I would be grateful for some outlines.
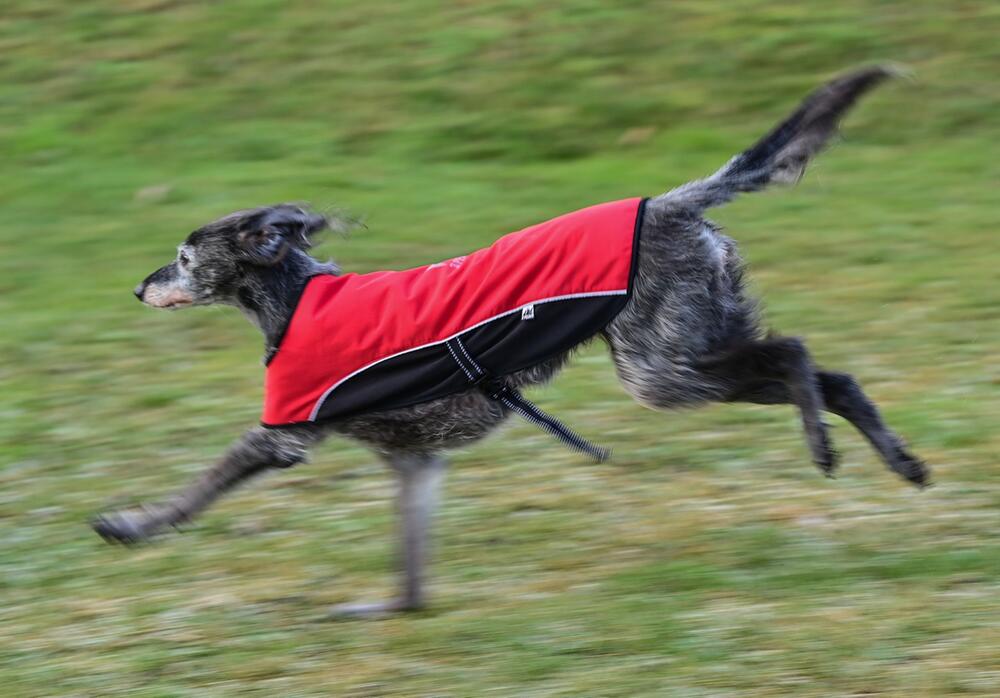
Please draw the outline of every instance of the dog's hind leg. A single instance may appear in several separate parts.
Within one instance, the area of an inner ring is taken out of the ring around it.
[[[803,342],[795,338],[771,338],[749,343],[698,362],[698,367],[711,380],[722,386],[725,401],[732,401],[763,383],[776,383],[786,390],[787,401],[798,406],[813,460],[825,474],[831,475],[836,468],[838,456],[832,445],[827,428],[820,415],[825,406],[823,397],[810,356]]]
[[[909,481],[921,487],[929,484],[930,471],[926,464],[907,450],[904,440],[885,424],[876,406],[864,392],[856,380],[850,374],[820,370],[817,374],[826,409],[850,422],[872,445],[890,469]],[[730,396],[730,401],[749,402],[760,404],[784,404],[792,402],[790,393],[784,384],[776,381],[766,381],[747,387],[743,392]]]
[[[440,487],[446,470],[446,463],[443,457],[433,454],[395,453],[386,458],[398,477],[397,513],[399,520],[399,561],[401,584],[397,598],[386,602],[341,604],[332,609],[332,617],[351,617],[380,616],[399,611],[419,610],[425,603],[424,583],[426,566],[429,558],[429,535],[431,520],[437,504]]]
[[[885,425],[875,404],[869,399],[852,375],[844,373],[820,371],[818,377],[828,409],[849,421],[861,432],[878,452],[891,470],[913,483],[922,487],[929,484],[930,470],[920,459],[908,452],[904,440]]]
[[[140,542],[168,528],[191,520],[224,494],[249,478],[269,468],[286,468],[305,460],[307,447],[322,438],[322,433],[313,427],[283,430],[258,428],[249,431],[233,444],[220,461],[187,487],[167,500],[154,504],[100,515],[91,523],[94,530],[108,542],[131,543]]]

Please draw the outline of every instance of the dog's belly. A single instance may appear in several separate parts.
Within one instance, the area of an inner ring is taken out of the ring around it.
[[[379,451],[434,451],[462,446],[486,437],[509,416],[509,410],[477,389],[470,390],[409,407],[362,415],[332,422],[331,427],[334,432],[357,440]],[[522,388],[547,383],[565,364],[570,356],[568,352],[536,366],[512,374],[506,378],[513,387]]]
[[[507,414],[500,404],[487,398],[483,393],[475,389],[417,405],[339,420],[331,425],[335,432],[357,440],[380,451],[431,451],[455,447],[483,438],[503,422]]]

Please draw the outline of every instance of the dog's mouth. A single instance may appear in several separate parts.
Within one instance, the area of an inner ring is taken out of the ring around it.
[[[167,304],[154,306],[160,309],[176,310],[177,309],[193,305],[193,301],[189,300],[179,300]]]
[[[186,293],[175,291],[164,293],[160,293],[147,291],[142,299],[145,304],[153,308],[175,310],[184,307],[194,305],[195,299]]]

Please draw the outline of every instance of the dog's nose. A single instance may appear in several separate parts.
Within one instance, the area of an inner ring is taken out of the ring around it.
[[[141,301],[143,298],[145,288],[145,284],[144,282],[137,285],[133,290],[133,292],[136,298]]]

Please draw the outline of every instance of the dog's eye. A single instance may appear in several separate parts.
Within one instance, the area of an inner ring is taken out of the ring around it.
[[[182,251],[179,256],[178,260],[181,265],[185,267],[188,265],[190,260],[187,254]]]

